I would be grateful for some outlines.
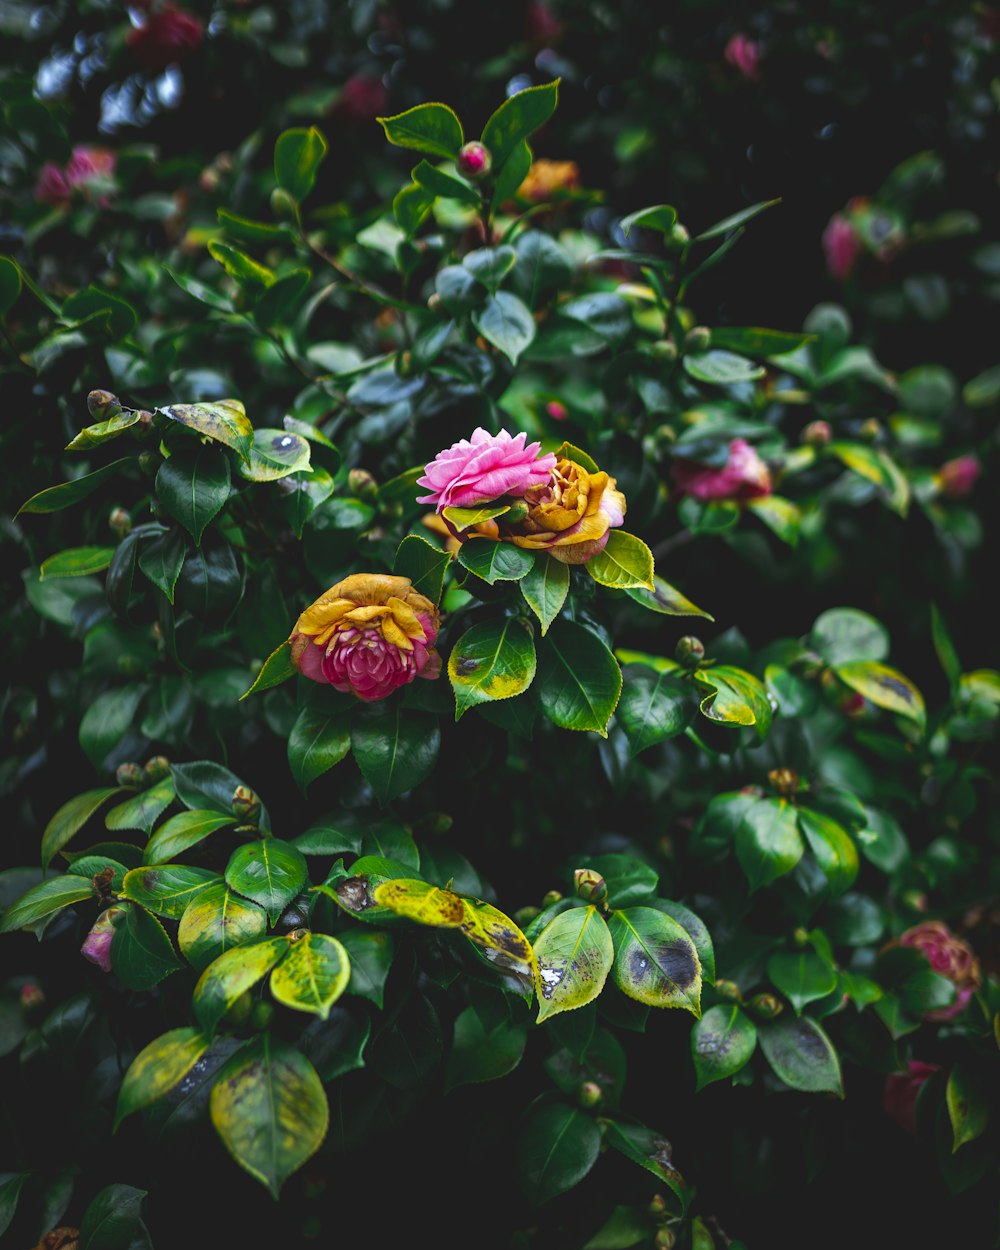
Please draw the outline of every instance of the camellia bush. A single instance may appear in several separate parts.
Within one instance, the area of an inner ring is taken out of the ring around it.
[[[112,1250],[276,1229],[282,1238],[424,1236],[422,1203],[438,1228],[458,1194],[498,1245],[689,1248],[826,1242],[802,1222],[811,1195],[895,1154],[889,1174],[958,1230],[995,1216],[998,983],[982,951],[995,942],[995,751],[1000,673],[963,654],[954,618],[984,536],[969,496],[996,452],[991,378],[957,379],[939,360],[890,371],[839,304],[820,302],[797,327],[705,323],[698,288],[780,203],[763,200],[706,224],[685,222],[683,206],[635,204],[609,238],[585,224],[590,198],[532,150],[558,103],[557,79],[511,93],[480,131],[442,102],[378,118],[409,175],[375,207],[324,198],[338,160],[334,137],[311,125],[251,138],[185,205],[164,202],[148,150],[79,147],[36,169],[53,114],[19,96],[26,242],[0,264],[17,497],[6,536],[21,558],[24,591],[4,606],[12,668],[3,783],[30,834],[0,878],[5,959],[0,1031],[7,1081],[0,1225],[42,1245]],[[853,203],[826,240],[831,266],[844,281],[879,259],[878,208]],[[893,288],[870,314],[876,323],[904,308]],[[76,241],[65,264],[54,263],[59,232]],[[892,1209],[873,1228],[908,1227]],[[150,221],[171,241],[153,253]]]

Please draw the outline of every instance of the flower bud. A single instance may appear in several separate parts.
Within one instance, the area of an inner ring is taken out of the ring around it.
[[[81,949],[81,954],[105,972],[111,972],[111,947],[116,926],[126,916],[126,908],[113,906],[102,912],[87,935]]]
[[[824,448],[832,439],[832,429],[828,422],[823,420],[816,420],[807,424],[801,433],[801,442],[805,445],[817,448]]]
[[[721,979],[716,981],[715,986],[716,993],[722,998],[727,1001],[734,1002],[738,1002],[742,1001],[742,993],[738,985],[732,980]]]
[[[132,520],[128,511],[121,507],[115,507],[109,515],[108,521],[109,527],[117,539],[123,539],[132,529]]]
[[[354,468],[349,471],[348,478],[348,488],[351,494],[360,499],[366,499],[374,497],[377,492],[377,485],[373,476],[368,470],[361,468]]]
[[[661,1219],[667,1215],[669,1209],[665,1199],[661,1194],[655,1194],[647,1206],[647,1214],[653,1219]]]
[[[926,894],[918,890],[912,889],[904,892],[901,897],[901,901],[908,909],[922,914],[927,912],[928,908],[928,899]]]
[[[37,983],[29,982],[21,987],[19,996],[22,1009],[28,1014],[36,1012],[44,1006],[46,999],[44,992]]]
[[[705,655],[705,646],[698,637],[687,635],[678,640],[675,650],[675,659],[685,667],[693,669],[699,666]]]
[[[951,460],[942,465],[938,473],[941,494],[950,499],[961,499],[967,497],[972,491],[981,472],[980,462],[974,456],[966,455]]]
[[[607,897],[607,886],[603,876],[591,869],[575,869],[574,874],[574,884],[577,895],[582,899],[591,903],[604,903]]]
[[[754,996],[747,1004],[748,1009],[760,1019],[774,1019],[784,1011],[784,1005],[775,995],[763,993]]]
[[[274,1006],[269,1002],[262,1001],[255,1004],[251,1013],[251,1024],[254,1029],[262,1031],[269,1027],[273,1019],[275,1012]]]
[[[139,468],[144,475],[151,478],[155,477],[163,458],[156,452],[148,449],[141,452],[138,458]]]
[[[679,222],[675,222],[671,229],[668,237],[670,242],[675,248],[680,249],[686,246],[690,241],[690,234],[686,227]]]
[[[696,325],[687,332],[684,341],[685,351],[696,353],[707,351],[711,345],[711,331],[709,327],[702,325]]]
[[[424,818],[429,833],[435,835],[442,835],[448,832],[452,827],[454,823],[454,817],[449,813],[439,811],[430,813]]]
[[[442,311],[444,307],[443,301],[439,293],[435,291],[427,298],[427,306],[429,310],[436,313]]]
[[[119,786],[135,789],[140,789],[143,785],[143,770],[138,764],[129,762],[119,766],[116,771],[116,781]]]
[[[486,177],[490,173],[492,165],[491,153],[481,142],[471,141],[463,146],[459,151],[456,161],[456,168],[462,176],[472,181],[478,181]]]
[[[158,755],[147,761],[143,770],[145,783],[151,785],[166,778],[171,773],[171,767],[168,759],[162,755]]]
[[[295,221],[297,216],[297,204],[294,198],[283,188],[277,187],[271,192],[270,201],[271,209],[275,216],[280,220]]]
[[[793,931],[792,938],[795,945],[799,948],[804,948],[809,945],[810,937],[808,930],[800,926]]]
[[[155,418],[153,413],[148,410],[139,410],[136,415],[138,419],[135,425],[131,427],[130,432],[133,438],[140,440],[144,440],[150,436],[153,432],[155,427]]]
[[[858,433],[860,438],[864,441],[870,443],[874,443],[880,436],[882,432],[882,424],[878,419],[873,417],[865,420],[859,428]]]
[[[788,768],[779,768],[768,771],[768,781],[774,791],[783,798],[789,798],[797,792],[800,780],[797,772]]]
[[[584,1109],[590,1110],[596,1108],[603,1100],[604,1095],[601,1086],[595,1081],[589,1080],[582,1083],[578,1091],[578,1104]]]
[[[547,416],[552,419],[558,421],[562,421],[566,419],[568,415],[568,411],[565,405],[559,401],[554,400],[547,402],[544,409]]]
[[[509,511],[504,517],[505,523],[512,525],[517,524],[524,520],[530,511],[529,506],[523,499],[519,499],[512,504]]]
[[[241,785],[235,789],[232,800],[232,812],[243,823],[256,826],[259,820],[261,805],[259,798],[251,788]]]
[[[649,353],[654,359],[666,362],[675,362],[679,354],[676,342],[670,338],[665,338],[656,341],[649,346]]]
[[[557,890],[549,890],[543,897],[541,901],[541,905],[543,909],[553,905],[562,900],[563,896],[561,892]]]
[[[519,927],[523,928],[539,915],[541,909],[532,905],[527,905],[520,908],[514,912],[513,917],[514,921]]]
[[[121,406],[117,397],[106,390],[95,389],[89,393],[87,399],[88,410],[91,416],[99,420],[105,420],[121,411]]]
[[[653,1243],[657,1250],[672,1250],[676,1243],[677,1238],[675,1232],[667,1226],[663,1226],[657,1230]]]

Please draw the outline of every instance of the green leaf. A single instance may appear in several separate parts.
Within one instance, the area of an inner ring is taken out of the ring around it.
[[[91,284],[68,297],[62,306],[62,316],[66,321],[79,323],[95,317],[95,314],[104,314],[104,325],[101,329],[113,340],[123,339],[134,330],[138,322],[138,317],[134,308],[124,300]]]
[[[192,1006],[196,1018],[209,1036],[213,1035],[218,1024],[239,998],[267,975],[278,961],[288,953],[289,943],[286,937],[273,937],[256,942],[238,946],[226,951],[211,962],[202,973],[193,991]]]
[[[595,581],[604,586],[616,589],[645,588],[651,593],[655,591],[652,553],[646,544],[636,537],[619,529],[614,529],[609,532],[607,543],[603,550],[590,558],[585,565],[586,570]]]
[[[68,872],[92,881],[94,877],[111,869],[112,875],[108,883],[110,890],[116,893],[120,891],[127,869],[125,865],[104,852],[104,847],[97,850],[72,856]]]
[[[795,351],[816,339],[815,335],[799,332],[782,331],[758,327],[719,327],[712,329],[711,340],[713,347],[759,357],[769,357]]]
[[[628,336],[632,327],[632,313],[629,305],[622,297],[612,293],[599,291],[574,298],[560,305],[558,309],[559,316],[584,325],[608,345],[616,346]]]
[[[296,268],[277,277],[255,303],[252,312],[255,323],[265,329],[280,324],[292,323],[301,310],[312,275],[310,269]]]
[[[462,180],[429,164],[426,160],[422,160],[411,172],[412,179],[437,197],[452,199],[477,207],[480,203],[480,194]]]
[[[509,1074],[520,1062],[527,1040],[527,1028],[511,1020],[508,1005],[499,995],[471,1003],[455,1019],[452,1046],[447,1062],[445,1076],[445,1093],[462,1085],[498,1079]]]
[[[532,151],[526,140],[522,140],[515,148],[496,176],[494,191],[491,203],[491,212],[495,215],[507,201],[514,197],[530,171],[532,163]]]
[[[173,405],[161,408],[157,411],[201,435],[234,449],[245,464],[249,464],[254,432],[241,401],[233,399],[225,399],[214,402],[185,405]]]
[[[761,1048],[775,1074],[787,1085],[794,1089],[806,1092],[832,1092],[842,1098],[844,1094],[840,1063],[835,1049],[820,1025],[808,1017],[782,1017],[759,1025],[758,1036]]]
[[[696,236],[693,241],[698,242],[714,238],[738,228],[754,218],[767,209],[781,202],[780,197],[768,201],[760,202],[719,221]]]
[[[156,490],[158,499],[167,512],[187,530],[198,545],[206,527],[218,514],[229,498],[231,491],[231,472],[228,458],[211,447],[202,447],[192,459],[175,454],[161,465],[156,475]]]
[[[435,198],[434,194],[418,184],[414,183],[405,186],[396,194],[392,202],[393,213],[397,224],[404,234],[411,237],[415,234],[432,209]]]
[[[907,515],[911,496],[909,481],[889,455],[879,450],[863,444],[840,442],[831,442],[826,449],[829,454],[838,458],[849,469],[878,488],[887,506],[903,518]]]
[[[591,730],[606,738],[608,721],[618,702],[622,687],[622,673],[613,655],[595,634],[574,622],[557,621],[539,645],[537,690],[543,711],[554,724],[564,728],[583,731]]]
[[[232,853],[225,872],[225,881],[232,889],[264,907],[270,917],[272,924],[276,924],[283,910],[296,896],[307,882],[308,872],[305,858],[299,850],[289,843],[272,838],[262,838],[246,844]]]
[[[484,538],[473,538],[462,544],[457,556],[458,563],[491,585],[500,580],[520,580],[533,568],[535,557],[532,553],[510,543]]]
[[[190,275],[176,272],[167,266],[162,266],[178,286],[193,298],[216,311],[232,314],[235,310],[233,302],[226,296],[194,278]]]
[[[17,301],[22,288],[21,274],[18,265],[10,257],[2,256],[0,260],[0,317],[5,317]]]
[[[723,1079],[741,1070],[749,1061],[757,1045],[757,1033],[755,1023],[735,1004],[720,1004],[709,1009],[693,1028],[691,1035],[691,1051],[697,1079],[696,1091],[711,1083]]]
[[[306,197],[313,188],[318,167],[328,152],[328,145],[322,133],[315,126],[307,129],[290,129],[283,132],[276,141],[274,152],[274,171],[277,184],[295,200],[300,201]]]
[[[177,864],[137,867],[126,874],[122,890],[122,897],[140,904],[149,910],[172,919],[179,918],[192,898],[211,885],[217,884],[220,880],[218,872]]]
[[[782,541],[793,547],[797,545],[801,524],[801,511],[797,505],[780,496],[772,495],[747,501],[744,506],[774,533]]]
[[[448,662],[448,674],[455,694],[457,722],[469,708],[481,703],[515,697],[529,687],[535,675],[536,660],[532,632],[520,619],[510,617],[481,622],[465,632],[455,645]]]
[[[566,602],[570,584],[570,574],[569,565],[544,554],[537,557],[532,567],[519,582],[522,596],[541,624],[541,631],[543,638]]]
[[[946,1089],[946,1102],[953,1135],[952,1153],[957,1152],[961,1147],[982,1135],[988,1125],[990,1117],[990,1104],[980,1082],[969,1068],[959,1063],[949,1073]]]
[[[306,932],[297,940],[290,938],[291,948],[286,958],[272,970],[269,984],[272,995],[281,1003],[294,1010],[313,1013],[326,1020],[333,1004],[347,988],[351,975],[350,959],[347,951],[340,941],[329,935]]]
[[[145,691],[144,687],[129,686],[119,690],[104,691],[90,704],[79,726],[79,743],[90,760],[97,768],[118,744],[131,727],[136,711]]]
[[[239,697],[241,701],[256,692],[273,688],[296,675],[297,671],[291,659],[291,643],[287,640],[279,645],[267,658],[250,688]]]
[[[765,368],[742,356],[724,350],[710,350],[703,353],[683,356],[683,365],[685,372],[696,380],[715,385],[732,385],[756,380],[765,375]]]
[[[345,992],[365,998],[381,1010],[383,1006],[384,985],[392,965],[393,955],[393,944],[391,935],[383,930],[366,930],[354,928],[343,931],[340,936],[341,943],[346,948],[350,963],[350,979]]]
[[[215,1079],[210,1097],[210,1112],[213,1125],[236,1162],[267,1187],[277,1200],[284,1182],[318,1150],[328,1129],[329,1111],[325,1091],[313,1066],[294,1046],[262,1033],[234,1054]]]
[[[183,532],[175,527],[160,535],[142,549],[138,557],[139,567],[145,575],[166,597],[171,604],[174,602],[175,587],[187,554],[187,545]]]
[[[311,452],[309,442],[300,435],[281,429],[259,429],[254,432],[248,463],[239,465],[239,472],[246,479],[255,482],[272,482],[310,468]]]
[[[222,766],[210,761],[202,760],[184,764],[176,764],[171,767],[178,799],[188,808],[194,810],[213,810],[228,815],[234,814],[232,806],[235,790],[244,785],[240,778]],[[266,809],[261,809],[260,828],[266,831],[269,827]]]
[[[64,908],[74,903],[96,897],[91,880],[72,874],[46,879],[30,889],[19,899],[6,909],[0,922],[0,934],[20,929],[33,929]]]
[[[803,949],[795,951],[779,951],[770,956],[767,966],[768,974],[775,986],[788,998],[797,1014],[809,1003],[823,998],[835,989],[837,982],[837,975],[830,963],[812,950]]]
[[[568,286],[572,280],[573,266],[568,251],[547,234],[536,230],[528,230],[518,236],[513,246],[518,259],[511,280],[516,292],[532,307],[536,307],[540,299],[552,292]]]
[[[236,824],[235,817],[222,815],[216,812],[195,810],[179,813],[162,824],[148,842],[143,853],[143,865],[156,865],[169,863],[177,856],[201,842],[211,834],[221,828]]]
[[[31,1174],[27,1172],[21,1173],[0,1173],[0,1235],[6,1232],[15,1215],[21,1190],[25,1182]],[[0,264],[0,310],[2,306],[3,284],[5,270],[3,264]]]
[[[221,206],[216,211],[219,222],[230,235],[250,242],[273,243],[287,241],[290,232],[287,225],[262,222],[242,217]]]
[[[565,440],[554,452],[557,459],[567,459],[581,466],[589,473],[596,473],[600,472],[599,466],[587,452]]]
[[[659,1134],[641,1125],[631,1125],[605,1120],[605,1141],[633,1162],[651,1173],[668,1186],[681,1201],[683,1212],[687,1209],[692,1195],[683,1178],[672,1162],[670,1143]]]
[[[638,906],[612,912],[609,923],[615,949],[613,973],[616,984],[629,997],[651,1006],[684,1008],[700,1018],[701,966],[697,951],[686,929],[670,916],[654,908]]]
[[[752,804],[745,813],[736,831],[735,842],[736,855],[748,879],[752,892],[789,872],[796,866],[804,851],[804,843],[798,830],[796,809],[784,799],[764,798]]]
[[[461,123],[452,109],[441,103],[432,102],[422,104],[394,116],[375,119],[381,124],[389,142],[397,146],[412,149],[445,158],[455,158],[465,142]]]
[[[638,210],[622,218],[619,225],[627,239],[632,229],[638,227],[657,231],[665,235],[669,235],[677,221],[677,211],[671,205],[657,205]]]
[[[822,813],[806,808],[800,808],[798,812],[799,827],[829,883],[831,895],[835,897],[844,893],[853,884],[859,869],[858,851],[848,832],[840,825]]]
[[[511,96],[490,116],[482,132],[481,141],[492,154],[494,174],[498,174],[506,161],[524,141],[550,118],[557,107],[559,78],[550,83],[526,89]]]
[[[652,591],[642,588],[626,588],[626,592],[631,599],[652,611],[662,614],[674,616],[699,616],[714,622],[714,617],[697,607],[674,587],[655,573],[653,579],[654,587]]]
[[[931,630],[935,651],[949,685],[952,695],[957,694],[960,687],[962,672],[961,663],[943,616],[936,604],[931,603]]]
[[[90,450],[117,437],[140,422],[141,415],[139,410],[119,410],[106,419],[83,428],[67,445],[65,450],[80,451]]]
[[[256,293],[259,288],[267,289],[276,281],[276,275],[272,270],[260,264],[238,249],[218,240],[210,240],[207,245],[209,253],[223,268],[230,277],[241,286],[249,288]]]
[[[824,612],[816,619],[809,636],[809,644],[829,666],[857,660],[882,661],[889,655],[889,635],[884,626],[869,614],[851,608],[835,608]]]
[[[106,480],[118,472],[122,466],[134,464],[135,457],[123,457],[91,473],[43,490],[30,497],[18,510],[16,516],[23,512],[39,514],[50,514],[67,508],[87,497],[102,486]]]
[[[156,1038],[136,1056],[125,1075],[119,1094],[114,1123],[115,1131],[126,1116],[151,1104],[173,1089],[191,1069],[209,1046],[209,1041],[200,1031],[192,1027],[181,1027],[172,1030]]]
[[[181,917],[178,932],[178,941],[181,951],[195,969],[201,972],[213,961],[230,949],[253,942],[264,936],[267,928],[267,917],[264,909],[234,893],[222,882],[203,890],[189,902]]]
[[[90,790],[72,798],[60,807],[50,820],[43,833],[41,841],[41,861],[43,870],[108,799],[123,792],[117,787]]]
[[[452,560],[452,556],[419,536],[409,535],[403,539],[397,550],[393,567],[394,574],[407,577],[411,580],[413,589],[424,595],[436,604],[440,601],[444,572]]]
[[[578,1008],[595,999],[600,995],[614,961],[614,947],[608,925],[594,906],[571,908],[557,915],[540,934],[533,947],[538,967],[539,1023],[555,1014]]]
[[[128,907],[125,920],[115,928],[111,946],[111,962],[114,971],[123,985],[132,990],[150,990],[168,976],[183,967],[161,922],[144,907]]]
[[[492,293],[496,292],[506,274],[510,272],[517,262],[518,257],[515,248],[508,246],[478,248],[466,254],[463,259],[462,264],[475,279]]]
[[[624,683],[617,711],[617,717],[627,737],[632,755],[637,755],[647,748],[676,736],[684,731],[693,718],[695,707],[691,685],[670,673],[656,672],[637,665],[628,665],[624,670]]]
[[[101,1190],[87,1208],[81,1223],[78,1241],[79,1250],[130,1250],[133,1240],[143,1227],[141,1220],[141,1205],[148,1192],[123,1184],[112,1184]]]
[[[433,772],[440,746],[440,732],[436,718],[424,713],[404,710],[398,698],[375,703],[365,708],[355,720],[351,728],[352,751],[362,773],[383,806],[426,779]]]
[[[903,674],[888,665],[864,660],[835,665],[834,670],[839,678],[848,686],[876,705],[913,721],[923,728],[926,722],[926,711],[923,697],[915,685]]]
[[[300,712],[289,735],[287,749],[289,765],[298,787],[305,795],[311,782],[328,771],[350,752],[351,742],[348,714],[341,712],[329,714],[311,710],[307,707]]]
[[[101,571],[109,566],[116,549],[112,547],[82,547],[63,551],[50,557],[41,563],[38,580],[43,581],[53,578],[91,575]]]
[[[511,508],[510,504],[496,503],[463,508],[452,506],[448,506],[442,509],[441,515],[454,526],[457,530],[462,531],[473,528],[488,520],[502,516],[509,512]]]
[[[758,737],[763,739],[771,726],[772,712],[765,688],[755,676],[743,670],[727,665],[718,665],[712,668],[700,669],[695,672],[695,679],[700,685],[710,687],[713,691],[701,701],[701,711],[708,719],[724,724],[743,726],[754,726]]]
[[[473,323],[480,334],[514,364],[535,339],[536,326],[530,310],[517,296],[509,292],[502,291],[490,296],[482,310],[472,312]]]
[[[590,1172],[600,1153],[601,1133],[595,1121],[578,1108],[561,1102],[541,1104],[533,1108],[523,1126],[516,1152],[517,1166],[522,1189],[532,1205],[540,1205],[573,1188]]]

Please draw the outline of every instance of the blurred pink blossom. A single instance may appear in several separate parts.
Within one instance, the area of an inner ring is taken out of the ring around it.
[[[887,1114],[909,1134],[916,1136],[916,1101],[920,1090],[929,1078],[939,1070],[939,1066],[917,1060],[910,1060],[907,1072],[890,1074],[885,1080],[883,1099],[883,1107]]]
[[[822,235],[822,245],[828,268],[832,276],[839,281],[844,281],[849,277],[863,249],[860,238],[853,224],[842,214],[838,213],[831,217]]]
[[[760,76],[760,65],[762,57],[762,49],[761,44],[742,33],[737,33],[730,38],[724,50],[724,59],[736,68],[749,80],[757,80]]]
[[[753,447],[740,437],[729,443],[729,458],[724,466],[717,468],[689,460],[675,459],[671,469],[671,476],[679,496],[688,495],[701,501],[722,500],[747,500],[770,495],[772,488],[770,474],[766,464]]]

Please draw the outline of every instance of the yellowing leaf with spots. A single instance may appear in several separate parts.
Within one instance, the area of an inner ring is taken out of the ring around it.
[[[126,1074],[120,1090],[115,1120],[115,1128],[128,1115],[154,1102],[175,1087],[194,1066],[208,1048],[209,1040],[200,1030],[182,1026],[156,1038],[136,1056]]]
[[[702,971],[697,951],[689,934],[672,916],[651,907],[634,907],[614,912],[609,922],[614,944],[614,981],[624,993],[640,1002],[653,1006],[686,1008],[699,1018]]]
[[[284,1181],[315,1153],[326,1135],[329,1119],[328,1103],[321,1081],[310,1061],[294,1047],[265,1033],[257,1036],[235,1053],[216,1077],[210,1096],[210,1112],[213,1125],[236,1162],[268,1188],[277,1200]]]
[[[515,697],[528,688],[535,674],[536,662],[534,643],[531,631],[525,623],[515,618],[492,620],[475,625],[462,636],[453,649],[448,666],[449,678],[455,693],[457,722],[469,708],[478,704]]]
[[[476,899],[462,898],[464,918],[460,927],[462,932],[482,953],[486,959],[500,970],[510,973],[534,986],[537,978],[537,963],[533,949],[527,938],[509,917],[491,905]]]
[[[858,660],[833,666],[839,678],[852,689],[874,704],[896,714],[909,718],[923,727],[926,717],[925,705],[921,692],[905,675],[890,666],[871,660]]]
[[[416,879],[396,879],[383,882],[374,889],[372,896],[376,904],[390,909],[397,914],[422,924],[437,927],[456,928],[462,925],[465,919],[463,901],[457,894]]]
[[[254,431],[241,402],[234,399],[225,399],[210,403],[172,405],[158,409],[157,411],[201,435],[222,443],[236,451],[244,463],[249,463]]]
[[[537,987],[539,996],[538,1023],[553,1015],[578,1008],[593,1000],[601,993],[614,960],[614,947],[608,925],[594,906],[571,908],[557,915],[542,932],[533,947],[538,967]]]
[[[347,949],[335,938],[328,935],[296,930],[288,938],[291,948],[286,958],[275,967],[270,976],[270,990],[275,999],[290,1008],[315,1014],[326,1020],[331,1007],[344,991],[350,979],[350,961]]]

